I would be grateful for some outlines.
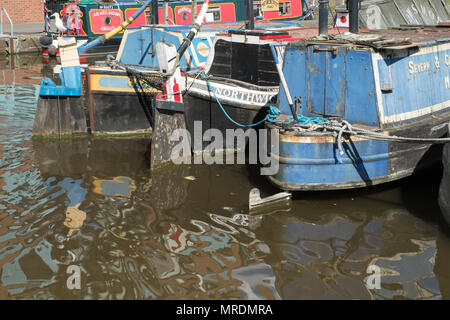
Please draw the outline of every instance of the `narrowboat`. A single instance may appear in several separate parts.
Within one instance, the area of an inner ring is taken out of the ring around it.
[[[273,130],[272,140],[279,143],[277,150],[272,149],[269,154],[279,162],[279,171],[267,179],[282,190],[325,190],[364,187],[400,179],[441,161],[442,145],[433,143],[445,142],[450,114],[450,28],[443,26],[423,27],[417,28],[405,28],[336,35],[323,38],[319,37],[291,43],[285,49],[283,72],[287,86],[282,88],[278,97],[278,106],[281,113],[280,122],[266,122],[266,128]],[[299,122],[285,120],[288,116],[295,117],[289,106],[289,95],[298,101]]]
[[[179,46],[190,30],[189,26],[144,26],[126,31],[116,58],[108,63],[100,62],[87,68],[87,77],[88,87],[87,92],[91,134],[111,134],[138,133],[151,130],[151,111],[152,99],[160,90],[151,86],[145,79],[137,77],[128,70],[132,69],[153,70],[159,66],[156,51],[156,43],[164,42]],[[227,77],[217,71],[218,67],[217,62],[226,54],[226,46],[231,46],[232,33],[236,49],[238,45],[234,37],[242,31],[234,31],[242,25],[234,23],[206,24],[199,32],[178,63],[182,69],[185,87],[189,89],[184,96],[187,109],[186,117],[191,120],[208,121],[197,117],[196,113],[200,112],[204,116],[209,111],[205,109],[202,101],[210,101],[211,97],[207,90],[206,83],[199,75],[199,71],[207,68],[208,77],[216,76],[209,82],[215,87],[224,79],[228,78],[226,86],[233,86],[244,93],[251,95],[255,92],[262,95],[263,101],[254,106],[250,102],[248,110],[255,113],[278,93],[278,77],[266,69],[272,59],[270,52],[262,50],[257,59],[260,60],[259,71],[255,68],[250,71],[261,79],[248,84],[248,88],[239,89],[245,82],[245,78],[236,76],[235,72],[248,63],[247,59],[257,52],[259,45],[254,44],[253,49],[240,53],[244,55],[238,65],[239,53],[235,53],[234,72]],[[302,29],[292,23],[285,22],[256,21],[254,36],[247,35],[247,39],[254,38],[269,43],[283,38],[292,39],[291,33],[299,33]],[[240,39],[242,48],[252,47],[252,44],[243,44],[245,36]],[[239,106],[243,100],[234,100],[234,107]],[[252,121],[252,115],[246,115],[248,121]],[[200,103],[200,110],[194,105]]]
[[[280,80],[276,61],[282,64],[284,47],[291,42],[310,37],[317,32],[317,28],[304,28],[284,26],[273,28],[267,28],[260,30],[229,30],[226,34],[217,34],[213,53],[209,58],[201,78],[197,74],[189,75],[186,81],[188,88],[183,96],[184,110],[187,127],[192,135],[194,131],[194,122],[201,122],[202,132],[214,128],[225,134],[227,129],[248,128],[255,127],[267,119],[270,107],[276,104],[280,86]],[[331,35],[347,29],[329,29]],[[272,50],[275,46],[280,50]]]
[[[214,128],[224,131],[229,128],[241,127],[236,123],[248,126],[260,121],[267,115],[269,105],[275,104],[279,88],[279,78],[269,44],[280,44],[312,36],[317,33],[317,28],[305,28],[291,22],[256,21],[253,30],[242,30],[238,23],[216,24],[206,24],[199,32],[179,61],[183,74],[183,84],[186,89],[183,95],[184,111],[188,129],[192,132],[194,121],[202,121],[202,132]],[[116,57],[113,61],[97,63],[87,68],[87,89],[90,129],[92,134],[129,134],[151,131],[151,111],[152,99],[160,90],[153,87],[142,78],[137,77],[129,72],[130,69],[153,70],[159,66],[156,51],[156,43],[161,42],[171,43],[178,47],[191,29],[186,26],[160,26],[147,26],[126,30]],[[328,31],[332,34],[348,30],[335,28]]]
[[[301,28],[283,27],[249,30],[229,30],[225,33],[216,35],[213,53],[210,57],[201,76],[196,73],[186,76],[187,89],[183,97],[184,111],[187,129],[194,135],[194,122],[201,123],[201,134],[212,128],[220,130],[225,135],[226,129],[247,128],[255,125],[266,117],[269,105],[275,104],[279,88],[279,78],[270,45],[279,43],[292,41],[300,38]]]
[[[80,1],[70,1],[61,4],[55,9],[68,29],[67,34],[75,37],[82,42],[90,41],[114,29],[131,16],[143,5],[137,0],[94,1],[90,0],[82,0]],[[156,24],[179,25],[189,25],[193,23],[193,10],[199,13],[203,1],[199,1],[194,7],[190,1],[166,1],[168,13],[164,14],[164,5],[162,1],[155,1],[152,7],[158,6],[157,15],[152,15],[150,7],[131,24],[131,28],[145,25]],[[264,20],[286,21],[300,19],[308,14],[309,9],[305,0],[280,0],[270,6],[262,1],[253,1],[254,16]],[[212,0],[205,19],[205,23],[227,23],[245,21],[244,8],[245,1],[234,0],[228,1]],[[92,54],[116,52],[119,46],[123,33],[119,33],[105,45],[91,49],[85,54]],[[42,41],[44,55],[57,55],[57,40],[52,41],[52,37],[49,33],[47,38]]]

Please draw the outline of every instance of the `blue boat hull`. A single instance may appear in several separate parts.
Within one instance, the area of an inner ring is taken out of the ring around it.
[[[283,69],[291,96],[300,101],[300,111],[303,115],[313,117],[320,116],[327,119],[346,120],[355,127],[378,131],[390,136],[433,138],[446,136],[450,119],[450,44],[448,31],[442,31],[441,38],[434,41],[425,41],[414,47],[379,50],[364,46],[320,43],[292,46],[286,49]],[[279,161],[279,172],[267,178],[274,184],[283,190],[327,190],[365,187],[404,178],[423,168],[441,162],[442,145],[392,142],[367,139],[353,136],[342,143],[343,154],[340,154],[334,133],[302,133],[291,131],[283,131],[279,125],[279,137],[271,137],[279,140],[279,152],[274,152],[270,155]],[[279,95],[278,105],[283,115],[290,113],[283,88]],[[274,128],[274,124],[269,123],[266,128]]]
[[[342,144],[344,154],[340,154],[334,137],[330,135],[320,136],[296,136],[279,134],[279,153],[270,155],[279,161],[279,169],[277,174],[268,177],[269,181],[281,189],[295,191],[348,189],[353,188],[365,187],[397,180],[411,175],[421,169],[437,164],[441,161],[442,145],[416,144],[381,141],[355,138],[345,140]],[[439,130],[434,131],[429,137],[443,137],[447,132],[447,127],[440,126]],[[414,127],[414,132],[430,132],[432,127],[428,124],[421,128]],[[450,120],[450,113],[445,116]]]

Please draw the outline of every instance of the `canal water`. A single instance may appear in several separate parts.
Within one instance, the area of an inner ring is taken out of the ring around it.
[[[151,174],[149,167],[149,138],[89,138],[74,140],[32,140],[31,134],[41,76],[51,74],[52,66],[42,62],[40,57],[0,58],[0,189],[0,299],[450,299],[450,238],[440,223],[437,193],[442,168],[436,168],[419,177],[362,190],[335,192],[295,193],[293,200],[264,212],[248,214],[248,194],[253,187],[260,187],[263,197],[279,192],[258,175],[257,168],[243,165],[182,166]],[[370,269],[374,264],[381,272],[379,289]]]

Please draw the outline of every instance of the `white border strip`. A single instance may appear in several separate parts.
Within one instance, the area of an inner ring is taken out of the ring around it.
[[[448,101],[431,106],[417,110],[407,112],[385,117],[383,123],[391,123],[408,120],[411,119],[416,118],[430,114],[436,112],[450,108],[450,100],[446,100]]]
[[[383,59],[382,55],[376,52],[372,52],[372,60],[374,75],[374,80],[376,91],[378,113],[380,124],[389,124],[407,120],[419,117],[450,108],[450,100],[431,106],[420,109],[402,113],[396,114],[389,116],[385,116],[383,102],[383,97],[381,89],[379,69],[378,66],[378,62]],[[450,43],[443,43],[436,46],[419,47],[419,51],[411,55],[404,54],[409,49],[399,50],[398,54],[394,54],[391,58],[408,57],[413,57],[430,54],[436,54],[445,51],[450,50]]]

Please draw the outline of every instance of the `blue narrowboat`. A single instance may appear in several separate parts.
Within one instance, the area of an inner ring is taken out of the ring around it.
[[[280,122],[267,122],[266,127],[277,134],[270,137],[279,141],[278,150],[272,148],[271,155],[279,161],[279,171],[267,178],[274,184],[283,190],[326,190],[364,187],[407,177],[420,169],[441,161],[442,144],[432,144],[433,139],[446,137],[450,117],[450,29],[443,26],[370,31],[357,34],[343,34],[322,39],[308,39],[289,44],[285,50],[283,72],[288,88],[281,88],[277,103],[281,113]],[[298,123],[282,120],[297,112],[303,116]],[[295,106],[292,112],[288,102],[289,93]]]

